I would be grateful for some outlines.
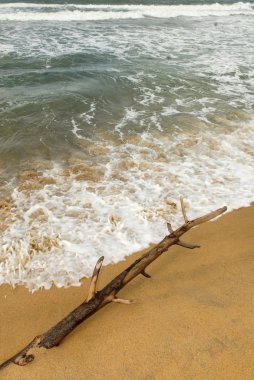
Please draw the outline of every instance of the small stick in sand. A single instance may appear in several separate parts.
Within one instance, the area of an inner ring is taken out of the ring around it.
[[[42,348],[49,349],[59,345],[62,340],[74,330],[78,325],[98,311],[103,307],[111,303],[132,304],[133,300],[125,300],[116,297],[116,294],[132,280],[140,274],[146,277],[150,277],[145,271],[146,267],[150,265],[155,260],[173,245],[178,245],[190,249],[196,248],[199,246],[180,241],[180,237],[192,228],[216,217],[220,215],[226,211],[226,207],[221,208],[199,218],[189,221],[186,214],[183,200],[181,197],[181,208],[185,223],[177,229],[173,230],[172,226],[168,223],[169,234],[156,245],[150,249],[118,275],[100,291],[96,292],[96,286],[102,265],[103,257],[99,258],[95,266],[86,300],[54,326],[44,333],[34,338],[28,345],[15,355],[0,365],[0,370],[12,363],[23,366],[34,360],[33,348]]]

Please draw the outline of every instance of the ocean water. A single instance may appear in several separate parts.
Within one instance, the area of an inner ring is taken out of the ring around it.
[[[254,199],[254,2],[214,1],[164,1],[115,1],[107,4],[103,1],[79,1],[75,4],[69,1],[0,2],[0,283],[23,284],[33,291],[41,287],[78,285],[80,278],[90,275],[99,256],[105,255],[105,263],[116,262],[133,252],[161,239],[167,233],[166,222],[170,220],[175,228],[182,222],[179,207],[179,195],[184,197],[190,219],[226,204],[230,210],[249,205]]]

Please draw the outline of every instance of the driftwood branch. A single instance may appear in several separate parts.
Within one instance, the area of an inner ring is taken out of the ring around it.
[[[34,338],[28,345],[15,355],[0,365],[0,370],[12,363],[23,366],[34,360],[33,349],[38,348],[42,348],[49,349],[59,345],[61,341],[77,327],[81,323],[87,319],[103,307],[113,302],[127,304],[134,302],[133,300],[125,300],[116,297],[117,293],[133,279],[140,274],[146,277],[151,277],[145,271],[146,267],[150,265],[155,260],[173,245],[179,245],[190,249],[197,248],[198,246],[180,241],[180,237],[192,228],[210,220],[220,215],[226,211],[226,207],[221,208],[206,215],[196,219],[189,221],[186,214],[184,203],[181,197],[181,207],[185,223],[175,231],[168,222],[167,226],[170,233],[161,241],[149,250],[117,276],[101,290],[96,293],[96,286],[103,260],[102,256],[97,262],[92,277],[87,299],[69,314],[54,326],[44,333]]]

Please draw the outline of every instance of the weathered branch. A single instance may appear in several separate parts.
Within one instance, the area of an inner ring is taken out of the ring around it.
[[[221,208],[206,215],[191,221],[187,218],[182,197],[181,199],[181,207],[185,222],[182,226],[175,230],[173,230],[170,224],[167,224],[169,233],[164,239],[155,246],[149,250],[117,276],[101,290],[96,293],[96,285],[102,264],[103,256],[98,260],[93,273],[87,299],[69,314],[54,326],[44,333],[34,338],[28,345],[15,355],[0,365],[0,370],[12,363],[20,365],[25,365],[34,360],[33,349],[38,348],[42,348],[49,349],[56,346],[81,323],[87,319],[103,307],[112,302],[116,303],[129,304],[134,301],[128,300],[123,300],[116,297],[116,294],[134,278],[140,274],[146,277],[150,277],[145,271],[146,267],[150,265],[155,260],[173,245],[177,244],[192,249],[198,246],[181,242],[180,237],[192,228],[196,226],[212,219],[220,215],[226,211],[226,207]]]

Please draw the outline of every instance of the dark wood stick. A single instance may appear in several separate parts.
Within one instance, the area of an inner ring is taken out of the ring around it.
[[[183,200],[181,198],[181,205],[185,223],[180,227],[174,231],[168,223],[169,234],[155,246],[149,250],[117,276],[101,290],[96,293],[96,285],[102,264],[103,256],[97,262],[92,277],[87,299],[80,305],[54,326],[44,333],[34,338],[28,345],[15,355],[0,365],[0,370],[12,363],[23,366],[34,360],[33,349],[38,348],[42,348],[49,349],[59,345],[61,341],[75,329],[78,325],[91,316],[103,307],[113,302],[125,304],[129,304],[133,302],[132,300],[124,300],[116,297],[117,293],[133,279],[140,274],[148,277],[145,271],[146,267],[150,265],[155,260],[173,245],[177,244],[191,249],[197,247],[187,243],[180,242],[180,237],[192,228],[217,217],[226,211],[226,207],[221,208],[191,221],[188,220],[185,212]]]

